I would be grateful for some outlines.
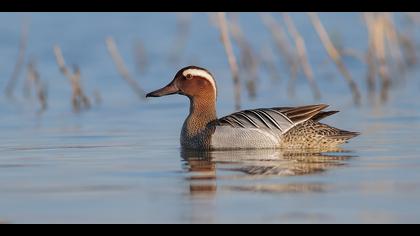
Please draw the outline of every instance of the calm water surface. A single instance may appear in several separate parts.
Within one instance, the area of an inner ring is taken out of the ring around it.
[[[218,112],[220,116],[233,112],[232,85],[222,46],[218,44],[218,32],[209,22],[206,14],[194,14],[189,38],[182,57],[175,63],[168,62],[167,55],[175,40],[176,17],[172,14],[2,14],[0,20],[0,87],[4,87],[12,71],[17,53],[21,18],[28,16],[31,22],[28,54],[36,58],[42,79],[48,83],[50,108],[42,115],[37,114],[37,105],[34,99],[27,101],[22,96],[21,86],[17,87],[14,100],[0,98],[0,222],[19,223],[149,223],[157,222],[178,223],[396,223],[404,222],[420,223],[420,85],[418,70],[410,71],[399,79],[387,103],[381,104],[364,96],[363,105],[358,107],[353,106],[345,83],[333,66],[325,63],[327,58],[305,15],[292,15],[308,41],[308,48],[323,95],[322,101],[341,113],[325,120],[328,124],[363,133],[340,150],[320,152],[259,150],[247,151],[194,152],[181,150],[179,144],[180,129],[188,111],[188,99],[177,96],[141,101],[119,77],[107,53],[104,41],[107,35],[114,36],[131,71],[148,91],[166,84],[179,68],[187,64],[197,64],[208,68],[214,73],[219,84]],[[267,74],[261,71],[257,98],[253,101],[243,94],[243,108],[298,105],[315,103],[303,78],[298,79],[296,98],[288,98],[286,91],[287,72],[282,72],[283,78],[272,82]],[[78,115],[71,112],[69,84],[56,67],[51,48],[54,43],[59,43],[67,60],[80,65],[86,90],[89,96],[100,90],[103,102]],[[364,49],[365,31],[357,14],[324,14],[322,18],[327,28],[342,33],[345,46]],[[244,14],[240,19],[257,49],[269,44],[271,39],[255,14]],[[149,68],[145,75],[136,74],[131,49],[136,39],[142,40],[148,52]],[[365,71],[361,63],[348,58],[347,63],[356,80],[364,88]],[[342,25],[347,26],[350,32],[340,32]]]

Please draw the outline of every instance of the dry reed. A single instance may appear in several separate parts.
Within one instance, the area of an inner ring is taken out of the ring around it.
[[[238,46],[240,50],[240,64],[244,73],[246,80],[246,87],[251,98],[255,98],[257,93],[256,90],[256,83],[258,79],[258,62],[252,47],[250,43],[247,40],[242,30],[238,21],[237,17],[234,17],[230,22],[230,29],[232,33],[232,37]]]
[[[131,75],[128,70],[121,56],[114,40],[111,36],[106,39],[106,43],[108,51],[117,69],[121,76],[130,86],[138,96],[140,99],[144,100],[145,98],[146,93],[145,92],[138,83]]]
[[[393,13],[388,12],[386,13],[382,13],[384,24],[385,36],[387,43],[388,49],[390,53],[390,59],[394,60],[393,61],[393,64],[397,66],[398,74],[404,73],[406,68],[401,47],[401,44],[398,30],[396,29],[393,17]]]
[[[236,58],[234,54],[232,44],[229,35],[229,30],[228,23],[226,17],[226,13],[222,12],[217,13],[217,14],[222,43],[223,43],[227,57],[231,72],[234,85],[235,99],[235,109],[240,111],[241,107],[241,85],[239,75],[239,70]]]
[[[377,71],[376,58],[377,53],[376,52],[376,48],[375,44],[376,38],[375,34],[373,33],[373,29],[375,22],[373,16],[369,13],[363,13],[366,25],[368,29],[368,42],[367,63],[368,66],[367,71],[367,86],[370,94],[372,94],[375,90],[375,79]]]
[[[330,58],[334,62],[341,73],[346,80],[351,90],[353,96],[353,100],[356,105],[361,104],[361,95],[359,89],[357,85],[352,78],[346,66],[342,61],[342,57],[338,50],[334,46],[328,34],[321,21],[316,13],[308,13],[309,17],[320,39]]]
[[[414,42],[415,30],[417,25],[420,21],[416,20],[420,15],[417,14],[412,12],[407,12],[403,14],[404,19],[406,23],[404,28],[404,32],[400,32],[398,35],[400,44],[404,58],[403,58],[405,63],[407,67],[410,67],[416,64],[417,62],[416,43]]]
[[[396,51],[394,43],[398,43],[393,38],[398,36],[393,36],[389,35],[394,33],[390,33],[392,30],[386,15],[382,13],[364,13],[364,17],[368,30],[369,41],[368,58],[369,65],[368,68],[368,86],[370,92],[375,92],[374,86],[376,74],[381,78],[381,101],[386,101],[388,97],[388,91],[390,87],[391,83],[390,68],[387,62],[387,41],[388,43],[388,47],[392,52],[394,60],[399,60],[397,55],[395,55]]]
[[[34,87],[38,101],[39,102],[41,107],[39,111],[39,113],[40,113],[44,112],[47,108],[48,107],[47,102],[47,92],[46,88],[42,83],[39,73],[36,67],[35,60],[32,59],[28,64],[27,75],[27,79],[28,83]]]
[[[54,45],[54,52],[56,59],[57,64],[62,74],[68,78],[71,83],[72,91],[72,105],[74,112],[78,112],[83,109],[88,109],[91,107],[89,98],[85,94],[82,87],[80,80],[81,78],[81,74],[80,70],[78,66],[74,66],[72,74],[67,67],[61,49],[58,45]]]
[[[415,44],[408,34],[400,34],[399,36],[399,40],[401,44],[404,56],[405,63],[406,63],[408,67],[415,65],[418,61],[418,57],[416,51],[416,46]]]
[[[289,82],[288,90],[289,96],[294,96],[294,82],[297,80],[298,64],[294,54],[290,51],[291,45],[286,37],[286,33],[282,26],[278,23],[272,15],[268,13],[261,13],[260,16],[263,23],[266,27],[271,33],[274,39],[275,44],[286,63],[288,68],[291,80]]]
[[[283,13],[283,17],[287,27],[289,34],[291,35],[295,42],[295,46],[297,51],[297,59],[298,59],[303,71],[306,78],[312,90],[315,99],[318,100],[321,98],[321,93],[315,80],[312,68],[309,62],[308,55],[307,57],[306,47],[304,39],[299,32],[296,27],[292,19],[287,13]]]

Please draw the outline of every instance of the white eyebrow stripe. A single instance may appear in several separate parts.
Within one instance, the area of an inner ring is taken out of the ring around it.
[[[193,76],[199,76],[205,79],[210,82],[210,83],[213,87],[216,94],[217,94],[217,90],[216,83],[214,79],[209,73],[204,70],[196,69],[188,69],[183,72],[183,76],[187,76],[187,74],[191,74]]]

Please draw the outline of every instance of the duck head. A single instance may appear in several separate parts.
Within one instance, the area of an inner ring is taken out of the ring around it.
[[[196,98],[200,98],[216,99],[217,95],[217,90],[216,83],[211,73],[206,69],[195,66],[190,66],[183,68],[177,72],[173,80],[166,86],[162,88],[147,94],[146,97],[160,97],[169,95],[178,94],[186,96],[192,99]]]

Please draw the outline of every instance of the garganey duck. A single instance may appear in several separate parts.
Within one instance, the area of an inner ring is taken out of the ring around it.
[[[146,97],[158,97],[175,94],[186,95],[190,100],[190,112],[184,123],[181,134],[181,145],[183,149],[206,150],[249,149],[288,148],[324,148],[335,147],[360,134],[335,128],[318,122],[324,118],[338,112],[336,111],[322,111],[329,106],[324,104],[295,107],[284,107],[266,108],[240,111],[218,119],[216,113],[217,86],[213,76],[207,69],[194,66],[188,66],[177,72],[174,78],[167,86],[146,95]]]

